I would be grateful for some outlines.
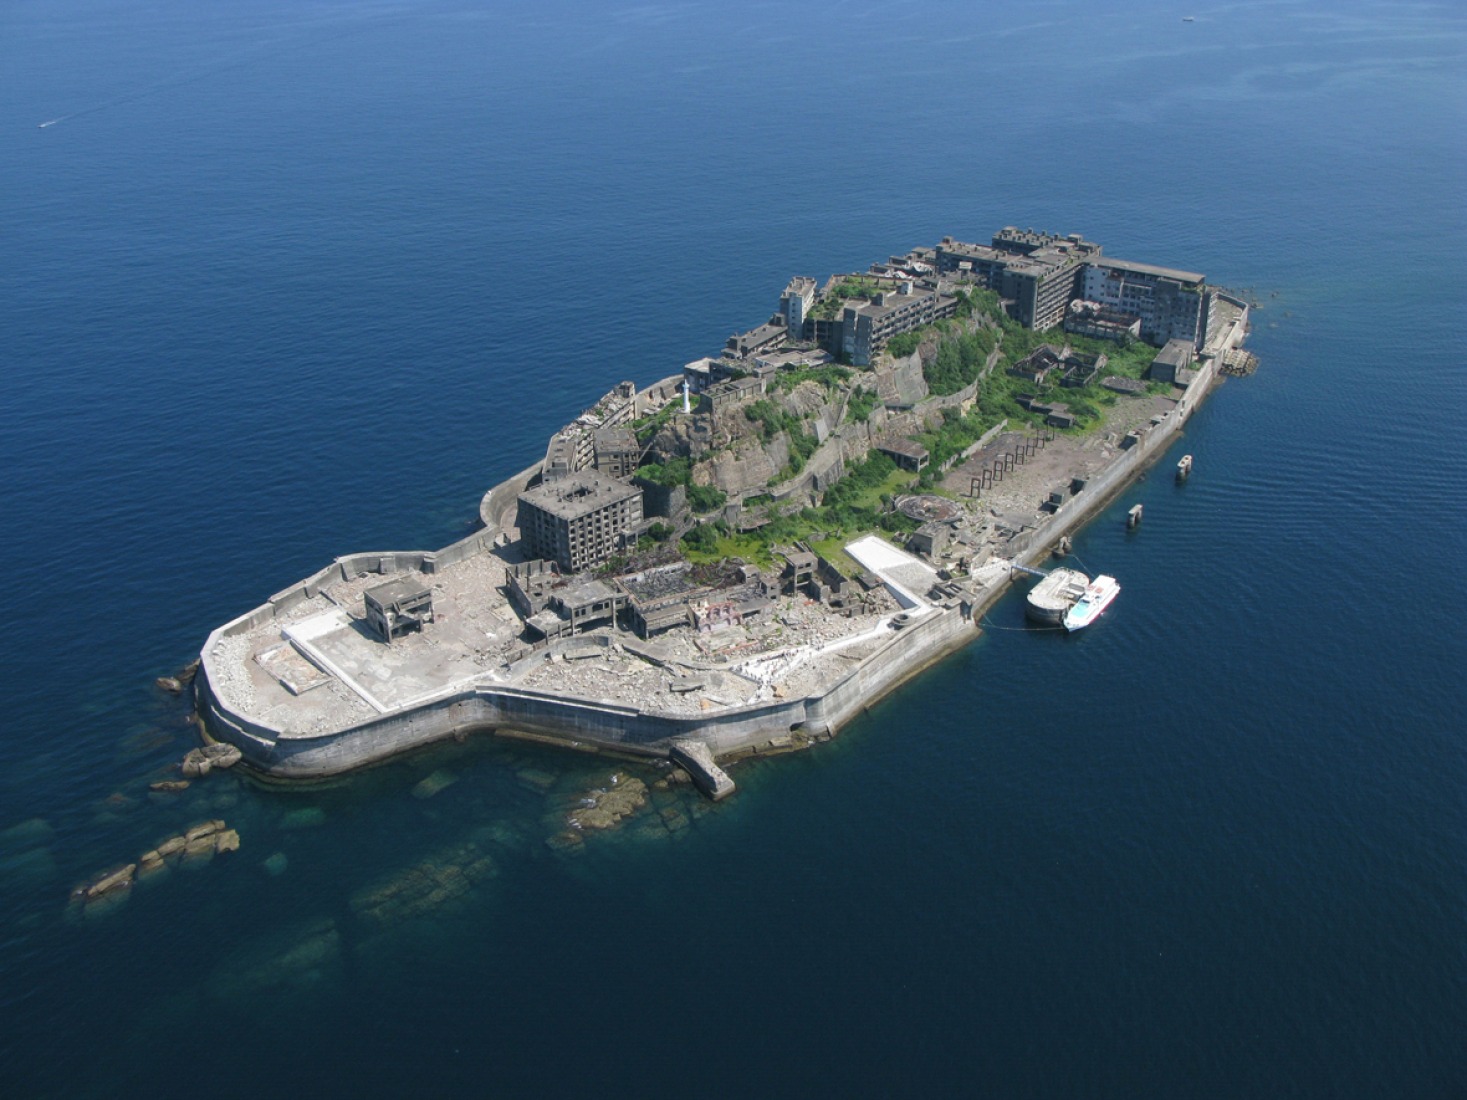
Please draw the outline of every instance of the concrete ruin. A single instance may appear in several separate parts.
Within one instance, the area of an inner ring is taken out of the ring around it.
[[[734,339],[719,358],[700,360],[642,390],[624,382],[551,439],[544,460],[489,490],[479,505],[483,529],[439,551],[349,555],[210,633],[195,686],[208,736],[237,747],[249,766],[273,776],[311,778],[351,770],[447,737],[484,730],[534,736],[569,746],[679,763],[712,798],[733,789],[719,762],[824,741],[878,697],[975,636],[983,612],[1008,588],[1012,563],[1030,564],[1097,511],[1176,437],[1246,333],[1247,308],[1229,299],[1181,394],[1153,395],[1126,385],[1112,431],[1062,440],[998,426],[943,467],[942,494],[907,498],[902,510],[921,524],[904,549],[872,534],[820,553],[804,543],[780,549],[778,574],[740,562],[700,567],[681,560],[627,572],[623,560],[658,515],[688,530],[687,490],[709,486],[731,496],[721,514],[733,527],[814,499],[872,451],[886,450],[915,473],[930,457],[912,437],[976,391],[928,395],[919,355],[880,359],[868,377],[876,402],[859,421],[842,416],[852,388],[834,401],[817,381],[778,382],[779,374],[817,361],[844,314],[821,306],[812,284],[796,279],[787,289],[778,320]],[[916,300],[905,281],[976,279],[974,263],[997,263],[1031,293],[1026,309],[1053,312],[1051,297],[1078,280],[1100,251],[1078,238],[1033,238],[1014,230],[993,258],[965,246],[919,251],[873,267],[872,285],[896,287],[866,317],[865,348],[890,339]],[[650,419],[653,442],[702,461],[694,481],[668,488],[633,476],[646,450],[639,418]],[[801,422],[809,457],[792,477],[790,431],[760,432],[758,400]],[[1106,363],[1050,347],[1054,362],[1035,365],[1091,381]],[[1189,282],[1148,323],[1184,330]],[[1064,403],[1030,407],[1063,424]]]

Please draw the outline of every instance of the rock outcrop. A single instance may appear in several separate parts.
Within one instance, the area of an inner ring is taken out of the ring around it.
[[[213,743],[193,749],[186,755],[180,766],[182,774],[188,778],[201,778],[208,775],[213,769],[229,769],[242,760],[242,753],[236,746],[223,743]]]
[[[71,894],[71,913],[85,919],[93,919],[112,911],[127,898],[134,886],[161,876],[174,867],[194,869],[209,863],[216,853],[237,851],[240,846],[240,835],[221,820],[210,820],[191,827],[182,834],[168,838],[153,849],[143,852],[136,861],[107,871],[76,887]]]

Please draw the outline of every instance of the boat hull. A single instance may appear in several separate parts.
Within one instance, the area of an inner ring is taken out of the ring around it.
[[[1088,586],[1083,596],[1064,616],[1063,625],[1068,632],[1075,632],[1088,626],[1101,616],[1119,594],[1120,587],[1113,577],[1100,576]]]

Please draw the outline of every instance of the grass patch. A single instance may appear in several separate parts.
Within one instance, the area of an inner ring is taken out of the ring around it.
[[[810,548],[829,562],[847,578],[854,578],[862,571],[862,567],[844,551],[844,546],[854,539],[852,535],[842,535],[834,537],[809,541]]]

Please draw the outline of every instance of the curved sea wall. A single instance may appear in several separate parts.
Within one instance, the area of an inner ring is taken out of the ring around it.
[[[484,681],[332,733],[317,734],[282,731],[243,715],[221,700],[211,683],[212,652],[219,639],[260,626],[336,581],[363,573],[415,568],[426,573],[491,549],[499,532],[494,523],[539,473],[538,462],[490,491],[480,506],[486,528],[437,552],[373,553],[348,555],[211,634],[203,650],[197,688],[201,717],[210,736],[236,745],[257,770],[282,778],[319,778],[370,765],[433,742],[482,730],[510,730],[549,738],[577,748],[604,747],[635,754],[667,756],[675,739],[703,741],[715,757],[725,758],[788,746],[794,734],[808,741],[828,738],[858,713],[932,663],[976,637],[975,620],[1007,590],[1007,580],[951,601],[915,618],[822,691],[797,699],[729,708],[710,715],[686,717]],[[1055,514],[1011,543],[1012,560],[1032,563],[1060,538],[1088,520],[1170,445],[1215,381],[1215,364],[1204,363],[1176,406]]]
[[[544,736],[578,747],[600,746],[639,754],[665,756],[674,738],[702,740],[717,757],[745,754],[787,743],[794,732],[813,740],[826,739],[854,715],[906,679],[975,636],[971,605],[964,603],[919,617],[823,692],[802,698],[727,709],[711,716],[681,717],[626,706],[504,685],[485,684],[451,693],[346,729],[324,734],[301,734],[277,730],[236,712],[211,688],[206,661],[197,680],[200,711],[211,737],[237,745],[254,768],[284,778],[318,778],[369,765],[421,746],[476,731],[504,729]]]

